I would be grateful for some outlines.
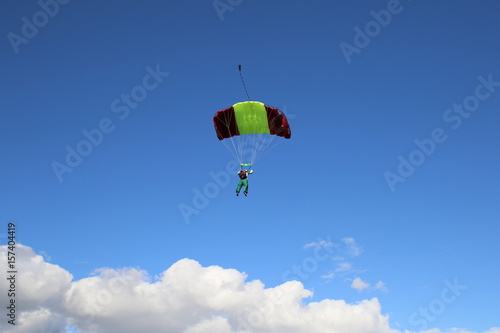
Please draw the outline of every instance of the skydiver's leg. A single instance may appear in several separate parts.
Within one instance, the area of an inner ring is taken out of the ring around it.
[[[248,181],[246,178],[244,181],[244,194],[247,195],[248,193]]]
[[[241,179],[238,183],[236,190],[236,194],[240,194],[239,193],[243,185],[243,183]]]

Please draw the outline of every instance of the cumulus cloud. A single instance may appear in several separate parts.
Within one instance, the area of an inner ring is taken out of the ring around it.
[[[100,275],[75,282],[67,293],[66,304],[68,313],[73,319],[72,325],[83,331],[102,332],[118,331],[123,332],[137,332],[148,326],[148,332],[181,332],[185,333],[206,332],[260,332],[264,333],[291,332],[325,332],[336,327],[351,327],[353,332],[391,332],[387,322],[387,317],[380,314],[380,305],[376,299],[366,300],[356,304],[347,304],[343,301],[329,300],[305,305],[302,300],[313,295],[300,282],[292,281],[273,288],[267,288],[259,281],[246,281],[246,275],[233,269],[224,269],[217,266],[203,267],[194,260],[183,259],[175,263],[154,281],[149,280],[144,273],[136,270],[123,271],[116,274],[111,270],[102,271]]]
[[[380,303],[376,298],[368,299],[355,303],[347,303],[343,300],[327,299],[317,302],[303,302],[313,294],[297,281],[290,281],[274,287],[267,287],[258,280],[248,281],[245,273],[216,266],[204,267],[194,260],[184,259],[177,261],[157,277],[151,277],[147,272],[134,268],[112,269],[99,269],[91,276],[73,282],[71,274],[60,267],[46,262],[29,247],[19,245],[17,249],[19,261],[18,290],[17,300],[26,304],[19,311],[16,326],[9,325],[5,320],[0,322],[0,331],[6,333],[61,333],[65,332],[94,333],[105,333],[114,332],[127,333],[147,331],[151,333],[292,333],[371,332],[395,333],[399,331],[390,328],[387,316],[382,314]],[[0,266],[6,267],[6,246],[0,248]],[[0,278],[0,289],[5,290],[8,286]],[[4,292],[2,301],[6,301]]]
[[[16,270],[14,288],[10,287],[10,281],[4,278],[0,280],[0,291],[13,290],[10,292],[0,292],[0,304],[10,304],[11,299],[15,300],[16,309],[22,309],[15,321],[15,326],[8,324],[7,320],[1,320],[0,325],[0,331],[5,333],[16,332],[42,332],[47,333],[60,332],[64,329],[66,320],[61,313],[62,297],[69,288],[73,276],[59,266],[45,262],[42,256],[35,254],[31,248],[18,244],[15,249],[16,259],[15,265]],[[0,246],[0,267],[7,267],[7,246]],[[5,313],[1,317],[8,318]],[[8,297],[13,293],[13,297]]]
[[[16,256],[15,268],[18,270],[17,277],[19,280],[19,285],[23,285],[23,292],[18,294],[17,301],[23,309],[33,310],[44,304],[51,302],[57,302],[60,297],[69,287],[72,279],[72,275],[60,267],[49,263],[45,262],[42,256],[34,253],[32,249],[26,246],[18,245],[15,250]],[[2,246],[0,251],[2,267],[7,267],[7,246]],[[7,290],[9,282],[5,279],[0,279],[0,290]],[[6,293],[0,293],[0,300],[5,302],[8,299]]]

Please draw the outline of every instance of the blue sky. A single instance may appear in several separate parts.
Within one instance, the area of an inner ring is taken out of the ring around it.
[[[258,280],[271,289],[294,279],[315,294],[302,300],[304,305],[325,300],[345,301],[347,306],[376,299],[389,323],[372,331],[396,330],[449,332],[454,328],[472,332],[497,332],[499,305],[499,208],[500,92],[499,2],[400,0],[360,2],[332,1],[130,1],[27,0],[0,4],[2,43],[0,148],[2,159],[0,178],[1,244],[6,244],[7,223],[16,222],[17,241],[25,246],[26,257],[43,258],[43,268],[72,276],[65,288],[79,286],[105,268],[116,271],[129,268],[145,271],[154,280],[173,265],[186,274],[196,271],[190,259],[207,269],[214,266],[247,274],[247,282]],[[275,147],[255,164],[248,197],[234,197],[237,180],[231,155],[216,137],[211,120],[215,112],[247,99],[236,65],[241,64],[251,98],[279,108],[288,115],[293,137]],[[91,331],[81,317],[60,314],[80,332]],[[55,309],[37,300],[20,289],[33,308]],[[69,152],[80,150],[86,156],[68,157]],[[102,325],[94,328],[98,333],[114,327]],[[62,286],[48,300],[66,291]],[[194,214],[182,212],[188,206]]]

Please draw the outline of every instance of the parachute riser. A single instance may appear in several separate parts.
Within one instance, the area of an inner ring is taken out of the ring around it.
[[[242,163],[241,162],[240,167],[242,171],[245,170],[251,170],[252,166],[252,164],[248,163]],[[247,167],[249,168],[246,168]]]

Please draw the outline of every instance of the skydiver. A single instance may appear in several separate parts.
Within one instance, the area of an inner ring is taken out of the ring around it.
[[[238,196],[242,187],[244,187],[243,190],[244,195],[247,196],[248,194],[248,175],[253,173],[253,170],[249,169],[251,170],[240,170],[237,174],[240,178],[236,190],[236,196]]]

